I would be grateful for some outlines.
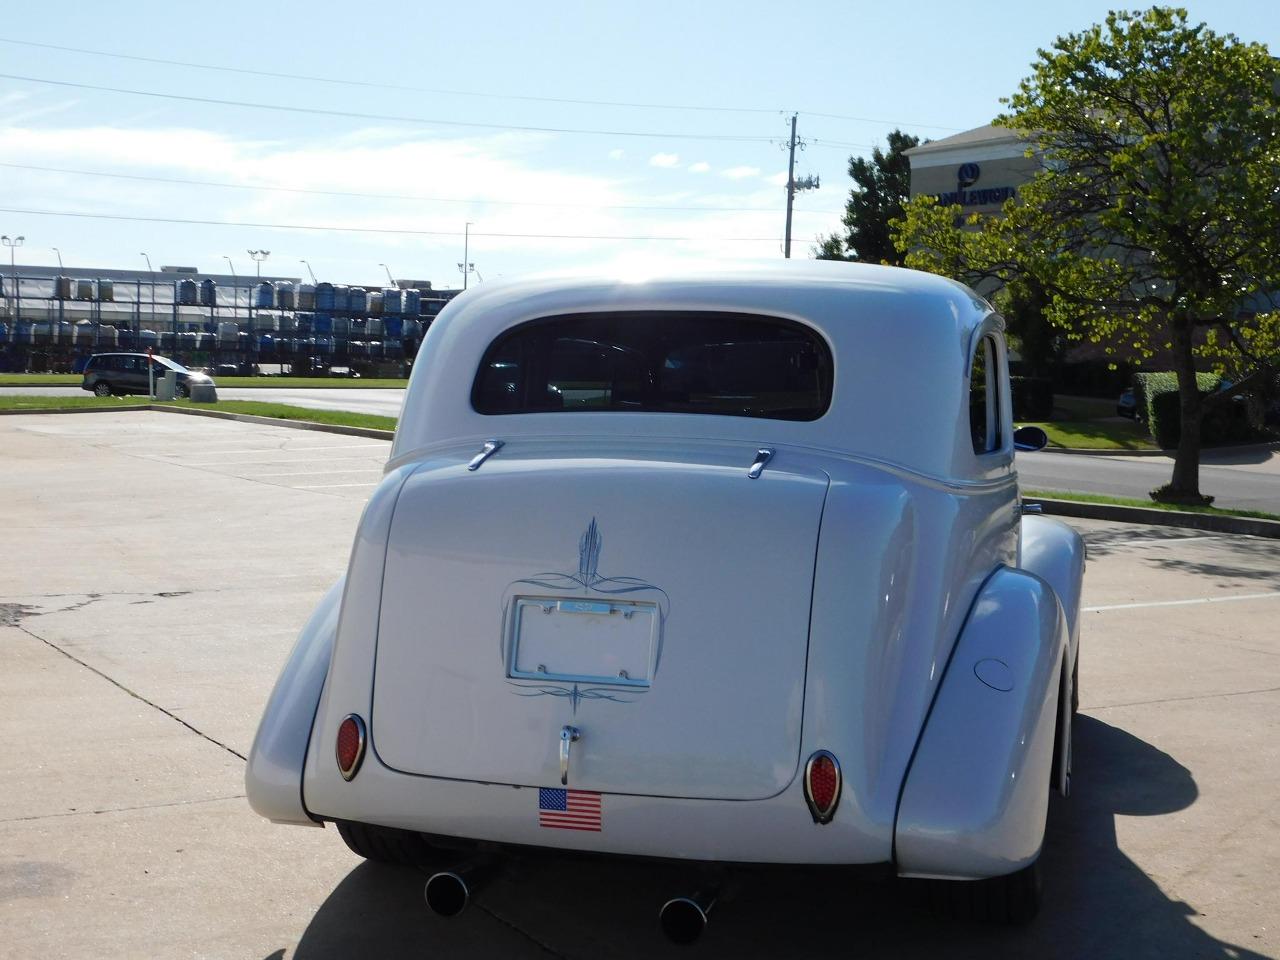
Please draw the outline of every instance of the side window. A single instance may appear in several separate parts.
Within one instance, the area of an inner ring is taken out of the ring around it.
[[[1000,420],[1001,400],[1000,392],[1001,384],[998,350],[994,336],[985,336],[976,349],[972,367],[969,396],[969,410],[973,452],[980,455],[1000,450],[1003,445],[1003,425]]]

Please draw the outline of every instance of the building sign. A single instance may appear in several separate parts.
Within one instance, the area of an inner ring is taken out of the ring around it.
[[[957,172],[957,187],[955,191],[942,193],[934,195],[939,204],[968,206],[1000,204],[1014,196],[1016,190],[1010,186],[975,189],[968,189],[980,179],[981,172],[978,164],[970,162],[961,164]]]

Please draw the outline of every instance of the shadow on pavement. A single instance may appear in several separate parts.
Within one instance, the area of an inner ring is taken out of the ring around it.
[[[1039,918],[1027,928],[1013,929],[952,922],[931,916],[920,904],[920,885],[909,881],[861,882],[818,880],[809,875],[780,872],[747,877],[737,895],[717,907],[706,935],[694,951],[666,945],[657,929],[657,909],[668,897],[691,893],[691,876],[677,868],[602,862],[554,862],[527,864],[478,895],[478,906],[460,919],[445,922],[429,915],[421,904],[422,873],[365,864],[353,871],[322,905],[298,945],[297,958],[498,956],[641,957],[655,956],[752,957],[856,956],[861,957],[1087,958],[1221,958],[1265,960],[1262,955],[1215,939],[1195,925],[1196,906],[1170,899],[1116,844],[1116,816],[1169,816],[1194,804],[1199,793],[1190,772],[1165,753],[1117,728],[1083,715],[1077,720],[1074,792],[1070,800],[1052,803],[1044,853],[1045,904]]]

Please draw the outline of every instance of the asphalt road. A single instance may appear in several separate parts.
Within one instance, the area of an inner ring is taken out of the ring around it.
[[[0,741],[6,745],[5,789],[0,790],[0,957],[447,958],[692,956],[661,941],[655,912],[668,897],[690,892],[694,880],[684,869],[605,862],[525,864],[495,880],[461,918],[441,922],[421,905],[422,872],[363,863],[347,851],[334,831],[271,825],[251,813],[243,797],[243,766],[267,692],[313,604],[346,564],[353,529],[389,447],[385,442],[223,421],[138,414],[0,418],[0,502],[6,505],[0,540]],[[753,877],[718,908],[696,955],[707,958],[850,956],[870,958],[1263,958],[1280,956],[1280,837],[1274,804],[1280,781],[1280,542],[1077,520],[1089,543],[1081,643],[1081,715],[1076,728],[1073,796],[1051,805],[1045,848],[1046,905],[1035,924],[1018,930],[946,922],[923,911],[913,884],[804,878],[788,873]]]
[[[1170,481],[1173,460],[1166,457],[1097,457],[1043,452],[1018,455],[1018,467],[1022,485],[1030,489],[1095,493],[1145,499],[1149,491]],[[1280,450],[1239,454],[1206,452],[1203,457],[1201,490],[1215,497],[1217,507],[1258,510],[1280,514]],[[396,389],[369,389],[219,388],[219,396],[225,399],[250,400],[281,403],[326,410],[344,410],[398,418],[405,391]],[[0,387],[0,394],[31,394],[65,396],[88,396],[77,387],[22,388]]]
[[[1017,466],[1021,485],[1028,489],[1092,493],[1145,499],[1151,490],[1168,483],[1171,478],[1173,461],[1167,456],[1143,457],[1094,456],[1043,452],[1017,454]],[[1201,467],[1201,492],[1215,497],[1215,506],[1234,509],[1259,510],[1280,514],[1280,448],[1240,451],[1204,451]]]

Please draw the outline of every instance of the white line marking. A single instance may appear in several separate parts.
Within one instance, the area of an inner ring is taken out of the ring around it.
[[[225,455],[240,455],[249,454],[254,455],[274,453],[289,454],[287,453],[359,449],[386,449],[390,444],[390,440],[378,443],[297,447],[269,447],[238,449],[219,451]],[[175,452],[172,447],[161,450],[141,450],[133,452],[140,456],[182,456],[182,452]]]
[[[348,456],[346,457],[332,457],[298,458],[293,459],[281,458],[242,460],[238,461],[216,460],[202,462],[182,460],[163,461],[172,465],[195,467],[208,467],[219,466],[236,467],[246,465],[263,464],[275,466],[315,462],[326,463],[332,463],[342,461],[354,461],[366,463],[372,461],[381,462],[381,458],[366,456]]]
[[[1265,593],[1219,597],[1123,604],[1109,605],[1082,608],[1082,612],[1100,612],[1118,610],[1214,603],[1280,598],[1280,592],[1269,592]]]
[[[328,484],[316,485],[297,485],[292,488],[296,489],[319,489],[345,487],[376,486],[377,482],[365,482],[361,483]]]
[[[269,477],[305,476],[341,474],[350,474],[364,472],[382,472],[382,467],[354,467],[345,469],[331,470],[314,470],[264,473],[247,475],[242,478],[249,479],[255,479]]]
[[[1149,538],[1139,538],[1132,541],[1132,543],[1150,544],[1183,543],[1192,541],[1215,540],[1222,539],[1222,536],[1212,535],[1196,536],[1164,538],[1157,537]]]

